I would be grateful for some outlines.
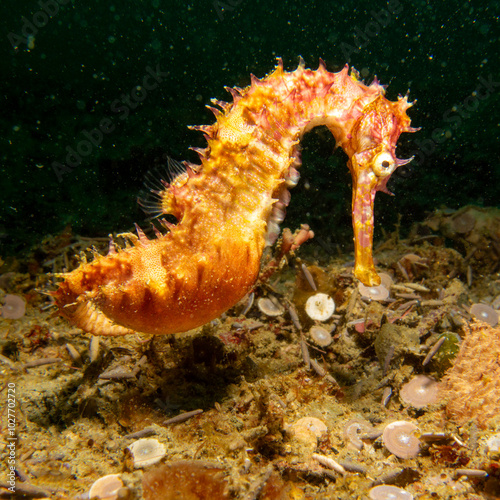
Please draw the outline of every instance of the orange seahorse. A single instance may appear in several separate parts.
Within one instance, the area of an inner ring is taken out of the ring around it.
[[[117,251],[111,242],[108,256],[98,256],[90,263],[85,262],[65,276],[54,296],[62,315],[87,332],[103,335],[121,335],[137,331],[155,334],[166,334],[186,331],[207,323],[234,305],[252,289],[258,277],[264,247],[276,238],[290,197],[288,188],[297,183],[300,162],[298,144],[304,133],[319,125],[326,125],[349,158],[348,164],[353,180],[353,222],[355,245],[355,276],[365,284],[371,286],[381,283],[372,261],[373,207],[376,191],[387,191],[386,182],[397,167],[410,161],[396,158],[395,147],[401,132],[413,132],[406,111],[411,105],[406,96],[393,103],[384,97],[385,88],[376,80],[368,86],[359,81],[355,69],[349,74],[347,65],[338,73],[328,72],[322,60],[317,71],[305,69],[302,59],[296,71],[285,72],[280,58],[276,69],[261,81],[252,75],[250,86],[244,89],[226,88],[232,95],[233,103],[212,101],[223,110],[213,109],[217,121],[211,126],[192,127],[204,133],[209,146],[199,151],[201,166],[192,165],[158,194],[162,213],[174,214],[178,224],[169,224],[169,231],[150,241],[139,228],[133,246]]]

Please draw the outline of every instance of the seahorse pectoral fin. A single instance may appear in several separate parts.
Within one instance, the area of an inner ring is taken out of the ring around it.
[[[353,156],[349,164],[353,180],[353,191],[352,214],[354,234],[355,252],[355,265],[354,274],[365,286],[376,286],[380,284],[381,280],[376,271],[374,266],[372,252],[374,220],[373,209],[377,183],[377,179],[373,171],[361,169]]]

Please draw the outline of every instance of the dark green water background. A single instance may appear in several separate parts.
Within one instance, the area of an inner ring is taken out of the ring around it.
[[[369,83],[375,74],[388,86],[387,97],[393,99],[411,89],[410,97],[419,100],[410,113],[414,125],[423,127],[419,134],[404,134],[399,143],[399,157],[417,155],[417,161],[394,174],[389,185],[397,196],[377,195],[376,211],[377,225],[391,229],[400,213],[406,227],[439,207],[457,208],[469,203],[481,206],[498,206],[500,179],[499,151],[500,121],[499,19],[500,2],[420,2],[298,1],[270,2],[250,0],[204,1],[66,1],[2,1],[0,8],[0,58],[1,80],[0,103],[0,255],[22,252],[48,234],[55,234],[69,224],[75,233],[93,237],[131,228],[133,221],[144,225],[145,216],[135,204],[145,173],[166,153],[177,159],[197,160],[189,146],[205,146],[201,134],[187,130],[187,125],[213,123],[212,115],[204,106],[210,98],[229,99],[223,86],[248,86],[251,72],[261,78],[273,69],[277,55],[282,57],[287,70],[295,69],[301,54],[308,67],[316,68],[321,56],[331,71],[338,71],[347,62],[359,69]],[[350,179],[342,151],[332,154],[334,142],[322,129],[316,129],[304,139],[302,182],[292,193],[292,201],[285,224],[293,228],[307,221],[319,236],[350,247],[352,236],[350,216]],[[76,149],[91,131],[103,123],[112,128],[71,171],[56,175],[53,165],[65,163],[69,148]],[[138,106],[122,104],[149,72],[160,70],[158,86],[142,94]]]

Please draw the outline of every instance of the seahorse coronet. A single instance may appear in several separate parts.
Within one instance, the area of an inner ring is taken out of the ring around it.
[[[82,261],[77,269],[66,275],[54,295],[60,313],[85,331],[102,335],[121,335],[136,331],[155,334],[165,334],[185,331],[207,323],[235,304],[253,288],[257,280],[264,247],[277,239],[290,197],[288,189],[298,182],[300,163],[299,141],[306,132],[318,125],[326,125],[349,158],[348,164],[353,180],[353,223],[355,242],[355,276],[368,286],[380,283],[372,260],[373,202],[377,191],[388,192],[386,185],[394,170],[408,161],[396,158],[395,149],[400,133],[419,130],[411,127],[406,111],[412,104],[406,95],[393,102],[384,98],[385,88],[376,78],[368,87],[361,81],[357,72],[346,65],[337,73],[330,73],[321,59],[317,70],[307,69],[301,57],[296,71],[284,71],[282,60],[278,58],[276,68],[265,78],[250,77],[251,83],[247,88],[225,87],[233,99],[231,103],[213,99],[211,108],[216,118],[214,124],[188,127],[203,133],[207,141],[205,149],[193,148],[200,157],[201,165],[184,164],[186,172],[176,172],[169,182],[156,183],[152,190],[154,201],[143,203],[146,209],[155,208],[155,216],[168,231],[149,240],[138,226],[136,235],[125,235],[133,243],[118,251],[111,239],[109,253],[90,262]],[[161,217],[169,212],[179,220],[175,225]],[[305,240],[313,235],[310,230]]]

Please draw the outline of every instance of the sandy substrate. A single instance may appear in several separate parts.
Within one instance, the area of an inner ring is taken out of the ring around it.
[[[19,273],[11,260],[1,270],[14,272],[2,281],[1,302],[8,295],[21,295],[27,303],[26,312],[20,319],[0,319],[2,466],[0,497],[86,499],[95,480],[116,473],[114,493],[96,498],[137,499],[141,498],[336,499],[371,498],[369,491],[378,484],[390,484],[405,490],[415,498],[491,499],[500,497],[500,372],[495,367],[500,359],[500,329],[475,321],[469,311],[472,304],[482,302],[499,308],[500,283],[497,263],[481,260],[483,241],[475,242],[477,257],[467,255],[467,239],[475,230],[454,228],[458,251],[445,247],[439,233],[450,214],[441,214],[432,238],[415,236],[403,243],[392,237],[376,249],[377,269],[391,277],[390,295],[383,302],[364,297],[343,259],[332,259],[312,245],[256,291],[251,308],[246,300],[212,323],[188,333],[157,337],[142,335],[94,339],[54,315],[49,298],[34,291],[48,286],[43,267],[31,273]],[[419,374],[435,380],[438,393],[429,403],[411,403],[401,392],[402,387]],[[307,299],[319,292],[329,295],[336,303],[334,315],[322,322],[311,320],[304,310]],[[412,422],[416,430],[403,438],[403,452],[388,448],[382,431],[394,421]],[[332,336],[330,344],[320,346],[309,333],[315,324]],[[282,314],[270,317],[259,298],[270,298],[282,306]],[[415,455],[405,457],[406,438],[419,441]],[[13,462],[17,497],[9,491],[9,460]],[[466,339],[473,334],[482,348],[472,348]],[[435,356],[428,356],[438,342]],[[302,264],[310,271],[306,278]],[[318,290],[311,289],[311,277]]]

